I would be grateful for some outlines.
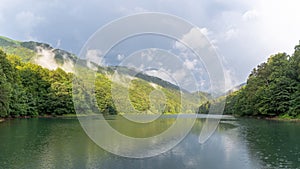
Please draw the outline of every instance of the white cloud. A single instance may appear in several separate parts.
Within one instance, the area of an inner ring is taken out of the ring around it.
[[[208,29],[204,27],[205,28],[201,28],[200,30],[202,34],[203,33],[205,36],[209,37],[207,36],[211,35],[211,33]]]
[[[177,49],[181,51],[186,51],[187,50],[186,46],[181,43],[182,42],[175,41],[174,45],[173,43],[173,48],[176,49]]]
[[[203,51],[207,49],[214,49],[218,48],[217,45],[217,41],[214,37],[214,33],[207,28],[205,27],[201,28],[193,27],[188,33],[184,34],[180,40],[182,42],[177,42],[177,40],[173,46],[174,49],[177,49],[182,52],[181,53],[180,55],[190,57],[191,53],[190,49],[188,48],[194,49],[192,50],[197,50],[198,52]]]
[[[191,47],[191,48],[196,49],[201,49],[207,47],[209,45],[207,40],[205,36],[205,34],[208,34],[208,30],[205,28],[200,29],[200,30],[197,28],[192,28],[187,34],[183,35],[182,39],[180,40],[182,41]]]
[[[259,18],[259,15],[257,11],[255,10],[248,10],[250,11],[246,11],[243,15],[244,16],[242,16],[245,21],[248,21],[256,19],[258,16]]]
[[[184,80],[187,74],[186,70],[182,69],[181,69],[179,70],[178,70],[172,73],[172,77],[179,83],[180,83],[184,82]]]
[[[117,57],[118,60],[120,61],[124,59],[125,57],[125,55],[123,54],[118,54]]]
[[[47,68],[51,70],[54,70],[59,67],[54,58],[55,56],[55,55],[52,50],[42,49],[44,48],[38,47],[37,49],[37,53],[39,57],[36,57],[34,61],[35,63],[40,65],[45,68]]]
[[[230,39],[238,37],[239,31],[238,29],[234,28],[230,28],[230,29],[226,31],[224,36],[225,40],[230,40]]]
[[[169,72],[162,68],[158,70],[149,70],[145,72],[147,74],[151,76],[154,76],[162,79],[172,83],[175,84],[176,84],[176,82]]]
[[[258,7],[260,14],[260,22],[255,26],[259,27],[258,32],[259,40],[266,44],[270,52],[284,52],[293,53],[293,48],[296,44],[300,38],[300,10],[299,12],[300,1],[295,0],[291,0],[281,1],[276,0],[274,1],[263,1],[258,3]]]
[[[186,68],[190,70],[194,70],[196,65],[197,65],[198,61],[195,59],[192,60],[186,59],[183,64],[185,64],[183,65],[187,67]]]
[[[102,52],[99,50],[88,50],[86,54],[86,59],[87,61],[95,63],[99,65],[105,65],[105,61],[102,56]]]

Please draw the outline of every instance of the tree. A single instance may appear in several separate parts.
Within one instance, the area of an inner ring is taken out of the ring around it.
[[[11,91],[9,83],[7,83],[6,77],[4,73],[3,72],[1,65],[0,63],[0,117],[4,117],[8,115],[9,111],[9,103],[10,89]]]
[[[230,95],[226,104],[225,112],[230,112],[235,115],[260,116],[266,117],[267,116],[284,116],[299,117],[300,112],[300,108],[299,104],[300,100],[300,86],[299,88],[300,80],[300,45],[296,45],[294,54],[290,56],[284,53],[279,53],[270,57],[266,63],[263,63],[254,68],[247,80],[247,85],[243,88],[235,95]]]

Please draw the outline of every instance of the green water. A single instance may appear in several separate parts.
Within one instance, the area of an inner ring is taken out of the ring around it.
[[[268,168],[272,169],[283,168],[289,168],[291,169],[300,168],[300,123],[268,121],[264,120],[244,119],[239,119],[236,121],[222,121],[214,134],[206,143],[202,145],[198,143],[198,138],[202,125],[202,120],[199,119],[192,130],[182,142],[170,151],[164,153],[154,157],[142,159],[133,159],[116,156],[107,152],[100,148],[89,139],[82,129],[77,119],[68,118],[70,119],[21,119],[11,120],[0,123],[0,169],[49,169],[53,168],[62,169],[72,168],[77,169],[91,168],[112,169],[203,169],[243,169]],[[127,135],[141,137],[147,137],[158,133],[169,127],[175,120],[171,118],[161,120],[157,123],[152,123],[143,127],[134,127],[127,123],[121,120],[110,120],[110,124],[115,128]]]

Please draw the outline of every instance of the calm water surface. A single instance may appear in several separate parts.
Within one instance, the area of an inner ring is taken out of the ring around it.
[[[65,169],[70,168],[79,169],[90,168],[113,169],[212,169],[271,169],[286,168],[295,169],[300,168],[300,123],[290,122],[282,122],[248,119],[239,119],[236,121],[222,121],[214,135],[204,144],[198,144],[198,138],[202,125],[202,120],[198,119],[193,129],[181,143],[171,150],[158,156],[144,159],[132,159],[120,157],[109,153],[101,149],[89,139],[82,129],[76,118],[68,118],[64,119],[19,119],[6,121],[0,124],[0,169]],[[134,127],[130,124],[121,120],[110,120],[111,125],[125,134],[132,136],[143,137],[147,137],[162,131],[173,123],[175,119],[167,118],[140,128]],[[142,128],[144,132],[140,132]]]

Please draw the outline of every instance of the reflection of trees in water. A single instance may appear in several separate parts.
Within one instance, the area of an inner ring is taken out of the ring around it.
[[[292,168],[296,168],[300,166],[300,148],[299,143],[300,137],[299,132],[300,128],[300,124],[288,122],[283,122],[262,120],[249,119],[245,120],[241,120],[241,136],[246,138],[248,144],[249,150],[253,156],[253,158],[257,158],[261,160],[263,164],[270,168],[285,168],[283,167]]]
[[[173,125],[176,120],[175,118],[160,118],[151,122],[147,123],[138,123],[128,120],[125,118],[121,116],[116,116],[116,120],[109,120],[108,122],[110,125],[112,127],[122,134],[132,137],[142,138],[151,137],[160,134],[166,130]]]
[[[221,120],[217,128],[216,129],[217,132],[224,132],[231,129],[236,128],[237,126],[235,121],[227,121]],[[198,135],[199,135],[199,132],[200,134],[202,128],[205,121],[205,119],[197,119],[193,128],[191,132],[192,133]]]

